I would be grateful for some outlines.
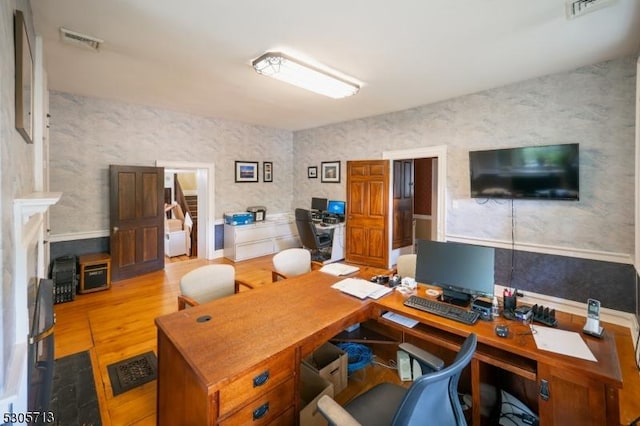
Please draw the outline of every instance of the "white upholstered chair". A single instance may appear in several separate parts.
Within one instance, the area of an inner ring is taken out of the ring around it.
[[[301,248],[292,248],[290,249],[286,249],[276,254],[272,260],[273,264],[272,279],[273,282],[283,279],[300,275],[311,271],[311,255],[309,250]]]
[[[235,280],[235,269],[232,265],[224,264],[212,264],[196,268],[183,276],[180,281],[180,287],[181,293],[178,297],[178,309],[181,310],[188,306],[195,306],[219,298],[228,296],[237,293],[240,285],[250,286]]]
[[[406,277],[415,278],[416,268],[416,264],[417,254],[406,254],[404,255],[400,255],[397,260],[397,266],[396,264],[397,274],[401,277]]]

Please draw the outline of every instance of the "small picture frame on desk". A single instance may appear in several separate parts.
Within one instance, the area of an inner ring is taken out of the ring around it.
[[[316,179],[317,177],[317,166],[309,166],[308,169],[308,178],[311,179]]]
[[[333,161],[329,162],[321,162],[321,182],[325,183],[340,183],[340,177],[341,173],[340,168],[340,161]]]
[[[235,182],[258,182],[258,162],[239,161],[235,161]]]
[[[263,182],[273,182],[272,168],[273,166],[272,162],[263,162]]]

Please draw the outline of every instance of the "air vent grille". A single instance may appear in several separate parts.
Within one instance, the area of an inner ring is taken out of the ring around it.
[[[572,19],[593,11],[597,10],[601,8],[612,4],[618,0],[566,0],[566,13],[568,19]]]
[[[98,50],[104,41],[100,39],[86,35],[69,30],[64,28],[60,28],[61,37],[63,41],[74,45],[78,45],[83,46],[95,51],[99,51]]]

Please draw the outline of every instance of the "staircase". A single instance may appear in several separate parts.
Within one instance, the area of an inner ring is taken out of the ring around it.
[[[185,200],[189,210],[193,223],[192,231],[191,236],[191,256],[197,256],[197,219],[198,215],[197,204],[198,204],[196,195],[185,195]]]

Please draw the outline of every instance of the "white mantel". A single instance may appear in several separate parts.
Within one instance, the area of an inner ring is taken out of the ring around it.
[[[35,192],[24,197],[14,199],[14,300],[14,342],[7,376],[2,388],[4,392],[0,396],[0,409],[4,412],[27,412],[28,372],[27,364],[28,356],[29,313],[28,298],[29,284],[32,279],[36,282],[41,278],[46,278],[46,269],[44,251],[45,228],[44,230],[45,215],[50,207],[58,202],[62,194],[58,192]]]

